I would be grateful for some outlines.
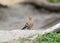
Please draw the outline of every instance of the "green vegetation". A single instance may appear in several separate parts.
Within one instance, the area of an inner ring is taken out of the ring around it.
[[[20,43],[24,43],[24,38],[19,38]]]
[[[60,43],[60,33],[58,33],[54,32],[56,33],[51,33],[43,35],[43,36],[39,34],[38,35],[36,39],[35,38],[34,43]]]
[[[52,33],[47,33],[43,35],[38,34],[38,36],[33,40],[33,43],[60,43],[60,33],[52,32]],[[17,41],[19,41],[20,43],[25,43],[27,41],[30,42],[30,39],[29,38],[31,38],[32,36],[29,36],[25,38],[22,38],[20,37]],[[8,43],[8,42],[3,42],[3,43]],[[13,39],[13,40],[16,40],[16,39]],[[34,36],[34,35],[33,35]]]
[[[48,0],[48,2],[53,3],[60,3],[60,0]]]
[[[1,42],[4,43],[9,43],[7,42]]]
[[[48,34],[40,35],[39,33],[38,36],[36,37],[36,39],[34,39],[33,43],[60,43],[60,33],[53,32],[53,33],[47,33]],[[24,43],[24,38],[19,38],[22,39],[20,40],[20,43]],[[26,42],[26,39],[27,39],[27,41],[29,41],[29,38],[27,38],[25,39]],[[30,36],[29,36],[30,37]]]

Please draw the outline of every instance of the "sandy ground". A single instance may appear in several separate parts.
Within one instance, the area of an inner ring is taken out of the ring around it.
[[[23,38],[24,37],[28,37],[29,35],[32,36],[38,33],[40,33],[40,29],[39,31],[33,30],[25,30],[27,31],[21,30],[14,30],[10,31],[0,31],[0,33],[3,33],[1,34],[0,35],[0,42],[9,41],[14,39],[18,39],[19,37]],[[5,37],[4,38],[4,36],[5,36]]]
[[[39,11],[37,9],[34,8],[34,6],[31,5],[14,5],[14,6],[11,6],[7,8],[0,8],[0,14],[1,16],[0,16],[0,30],[14,30],[14,29],[22,29],[27,21],[29,16],[32,16],[33,17],[34,25],[32,29],[37,30],[42,28],[47,28],[53,25],[56,24],[60,22],[60,13],[46,13],[46,12],[43,12],[43,10],[42,9],[39,9]],[[42,11],[41,11],[42,10]]]

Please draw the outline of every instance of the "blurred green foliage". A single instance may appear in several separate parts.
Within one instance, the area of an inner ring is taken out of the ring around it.
[[[43,35],[38,34],[37,38],[34,40],[34,43],[60,43],[60,33],[53,32],[55,33],[49,33],[42,36]]]
[[[48,0],[48,2],[53,3],[60,3],[60,0]]]

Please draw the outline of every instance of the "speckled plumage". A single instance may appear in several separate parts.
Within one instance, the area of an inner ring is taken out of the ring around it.
[[[31,29],[33,26],[33,21],[32,16],[30,16],[28,21],[22,29],[22,30],[27,29]]]

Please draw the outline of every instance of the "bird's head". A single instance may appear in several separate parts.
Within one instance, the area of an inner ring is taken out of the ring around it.
[[[29,20],[32,20],[32,16],[29,16]]]

